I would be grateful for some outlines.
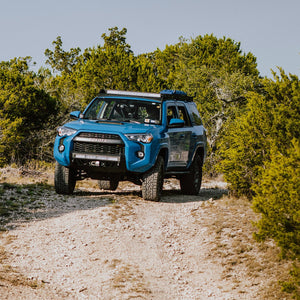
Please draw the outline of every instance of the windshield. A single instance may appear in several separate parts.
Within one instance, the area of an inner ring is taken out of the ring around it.
[[[156,102],[139,100],[122,99],[114,98],[96,98],[89,107],[85,113],[84,116],[85,119],[104,121],[111,120],[111,121],[130,122],[139,123],[160,124],[161,104]]]

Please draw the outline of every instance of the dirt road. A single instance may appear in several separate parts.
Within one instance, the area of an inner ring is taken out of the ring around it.
[[[170,180],[165,182],[162,201],[157,203],[142,200],[138,187],[123,182],[115,193],[109,193],[90,188],[81,188],[71,196],[57,196],[51,189],[39,194],[39,201],[43,203],[42,208],[28,209],[28,215],[11,220],[10,230],[2,233],[1,240],[2,258],[0,282],[0,299],[168,299],[277,299],[282,296],[277,285],[278,274],[282,264],[276,257],[276,249],[272,244],[261,246],[253,241],[251,220],[256,218],[247,201],[228,198],[226,187],[223,182],[215,181],[204,182],[199,196],[184,196],[180,194],[177,182]]]

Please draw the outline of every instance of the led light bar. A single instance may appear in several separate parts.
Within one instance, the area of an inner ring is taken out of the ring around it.
[[[128,91],[114,90],[106,90],[106,94],[111,95],[118,95],[138,97],[155,98],[161,98],[161,95],[157,93],[141,92]]]
[[[120,156],[114,155],[96,155],[92,154],[78,153],[73,153],[72,156],[73,158],[82,159],[96,160],[103,161],[112,161],[119,162],[120,160]]]
[[[185,92],[177,90],[163,90],[159,93],[141,92],[130,91],[116,90],[107,90],[103,89],[100,91],[100,95],[103,94],[114,96],[113,95],[132,97],[137,97],[153,99],[160,99],[161,101],[168,100],[178,100],[189,101],[193,101],[193,97],[188,96]]]

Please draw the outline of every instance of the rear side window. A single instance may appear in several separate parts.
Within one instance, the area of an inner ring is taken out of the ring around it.
[[[168,106],[167,111],[167,124],[169,124],[170,120],[174,118],[178,118],[177,117],[176,107],[174,106]]]
[[[200,115],[195,104],[196,103],[190,103],[188,108],[189,108],[193,122],[196,124],[194,125],[203,125]]]
[[[179,118],[182,120],[184,120],[185,124],[186,127],[190,127],[191,125],[191,123],[186,109],[185,106],[178,106]]]

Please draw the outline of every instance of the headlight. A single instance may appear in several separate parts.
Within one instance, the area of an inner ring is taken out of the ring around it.
[[[153,138],[154,137],[150,134],[125,134],[125,135],[129,140],[134,141],[145,143],[147,144],[151,142]]]
[[[67,127],[61,126],[63,127],[59,127],[57,130],[59,136],[69,136],[74,134],[78,131]]]

